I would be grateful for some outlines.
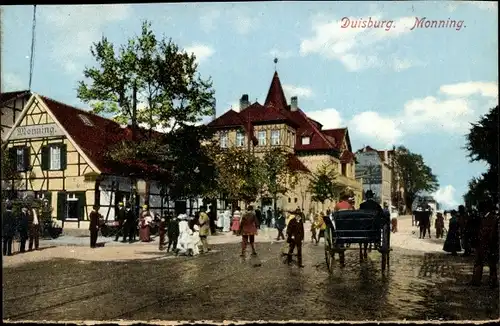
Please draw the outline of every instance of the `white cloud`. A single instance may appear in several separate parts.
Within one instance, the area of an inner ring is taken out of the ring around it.
[[[447,185],[443,187],[441,187],[435,192],[432,195],[437,202],[442,206],[445,206],[442,208],[449,209],[455,207],[459,204],[458,203],[455,199],[455,197],[456,189],[451,185]]]
[[[474,94],[479,94],[485,97],[491,97],[498,98],[498,83],[490,82],[463,82],[465,83],[460,83],[441,86],[439,91],[447,95],[453,96],[464,97],[468,97]]]
[[[283,89],[287,98],[291,97],[292,96],[296,96],[300,98],[309,98],[313,96],[313,93],[311,88],[307,87],[303,87],[291,85],[283,85]]]
[[[394,145],[403,135],[400,125],[396,123],[396,119],[389,117],[383,117],[376,112],[371,111],[367,111],[356,115],[352,118],[348,125],[350,130],[361,136],[363,138],[368,138],[377,141],[377,143],[384,145],[385,147]]]
[[[301,40],[300,51],[301,55],[317,54],[331,60],[338,60],[350,71],[356,71],[369,68],[378,67],[386,67],[398,70],[405,66],[409,68],[410,61],[407,60],[404,65],[391,62],[387,62],[383,59],[380,51],[375,50],[375,45],[382,45],[391,39],[397,38],[409,32],[415,21],[415,17],[402,17],[394,21],[390,24],[387,23],[380,28],[355,28],[351,27],[353,22],[358,23],[359,18],[349,17],[345,17],[339,20],[327,22],[320,22],[314,21],[312,27],[314,34],[313,38]],[[379,23],[383,20],[380,16],[370,16],[364,20],[369,24],[375,22]]]
[[[102,29],[109,23],[113,23],[124,20],[130,16],[131,11],[130,6],[119,4],[117,5],[100,5],[96,6],[88,5],[54,6],[42,7],[41,12],[41,18],[55,30],[55,37],[50,40],[51,44],[51,55],[55,62],[63,66],[64,70],[68,73],[80,72],[83,68],[82,59],[86,57],[90,54],[90,48],[94,42],[99,41],[102,35]]]
[[[205,32],[209,32],[215,29],[216,27],[216,21],[220,18],[221,14],[219,10],[209,10],[209,11],[200,16],[200,24],[203,29]]]
[[[215,51],[210,47],[206,45],[199,44],[195,44],[191,46],[186,48],[185,49],[187,53],[194,53],[198,62],[201,62],[212,56]]]
[[[409,69],[410,68],[418,65],[422,65],[423,64],[417,61],[406,59],[393,58],[392,63],[392,68],[397,72],[398,72]]]
[[[28,88],[28,76],[26,76],[26,80],[23,82],[19,75],[11,73],[4,73],[2,77],[2,91],[4,92],[15,91],[24,90]]]
[[[270,56],[280,59],[284,59],[289,58],[293,56],[293,52],[291,51],[281,51],[277,49],[273,48],[275,49],[270,50],[269,53]]]
[[[312,111],[307,112],[308,117],[315,120],[319,122],[323,125],[323,129],[332,129],[339,128],[343,127],[343,120],[339,111],[333,108],[327,108],[327,109]]]

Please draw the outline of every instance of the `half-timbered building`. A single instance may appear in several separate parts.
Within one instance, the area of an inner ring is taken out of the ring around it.
[[[30,91],[25,90],[23,91],[19,91],[0,93],[0,121],[1,137],[2,141],[4,141],[8,133],[14,124],[21,113],[25,105],[28,101],[31,95]]]
[[[275,72],[264,103],[250,103],[248,94],[244,94],[240,100],[240,107],[238,111],[231,109],[211,122],[209,126],[215,129],[221,147],[240,147],[258,155],[271,147],[280,147],[289,153],[292,167],[307,173],[316,171],[319,166],[325,163],[330,164],[338,173],[337,181],[355,193],[357,204],[362,200],[362,183],[355,178],[355,161],[347,128],[333,129],[324,129],[321,123],[310,118],[298,105],[298,96],[293,96],[288,104],[277,72]],[[299,182],[297,186],[279,199],[278,205],[285,209],[294,209],[298,206],[306,210],[312,209],[317,211],[322,209],[323,205],[312,202],[311,195],[308,191],[309,184],[306,177],[304,182]],[[335,202],[327,202],[325,207],[332,206]]]
[[[100,213],[108,219],[114,218],[118,202],[134,200],[136,205],[148,203],[153,211],[173,210],[176,203],[165,201],[162,192],[160,182],[143,177],[140,173],[153,168],[137,162],[132,162],[125,164],[112,164],[106,155],[110,145],[126,139],[131,139],[132,131],[131,126],[122,126],[113,121],[34,93],[29,99],[5,137],[8,152],[21,180],[2,180],[4,189],[13,197],[22,197],[31,194],[39,198],[47,198],[54,209],[53,216],[60,220],[65,228],[88,228],[88,217],[94,203],[100,203]]]

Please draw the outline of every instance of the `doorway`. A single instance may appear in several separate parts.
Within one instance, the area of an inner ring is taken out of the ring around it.
[[[78,203],[78,199],[76,198],[68,198],[67,205],[66,219],[71,220],[79,220]]]

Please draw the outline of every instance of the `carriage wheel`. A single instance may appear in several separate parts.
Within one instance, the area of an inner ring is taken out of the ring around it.
[[[386,252],[382,252],[382,256],[381,267],[382,272],[384,272],[386,269],[388,258],[388,254]]]
[[[325,243],[325,258],[326,264],[329,272],[330,274],[333,270],[333,259],[332,255],[331,250],[328,245],[329,244]]]

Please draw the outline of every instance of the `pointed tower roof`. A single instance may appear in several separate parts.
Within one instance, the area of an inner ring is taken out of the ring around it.
[[[274,107],[278,109],[286,109],[287,105],[287,101],[277,72],[275,71],[269,90],[265,101],[264,106],[270,106]]]

